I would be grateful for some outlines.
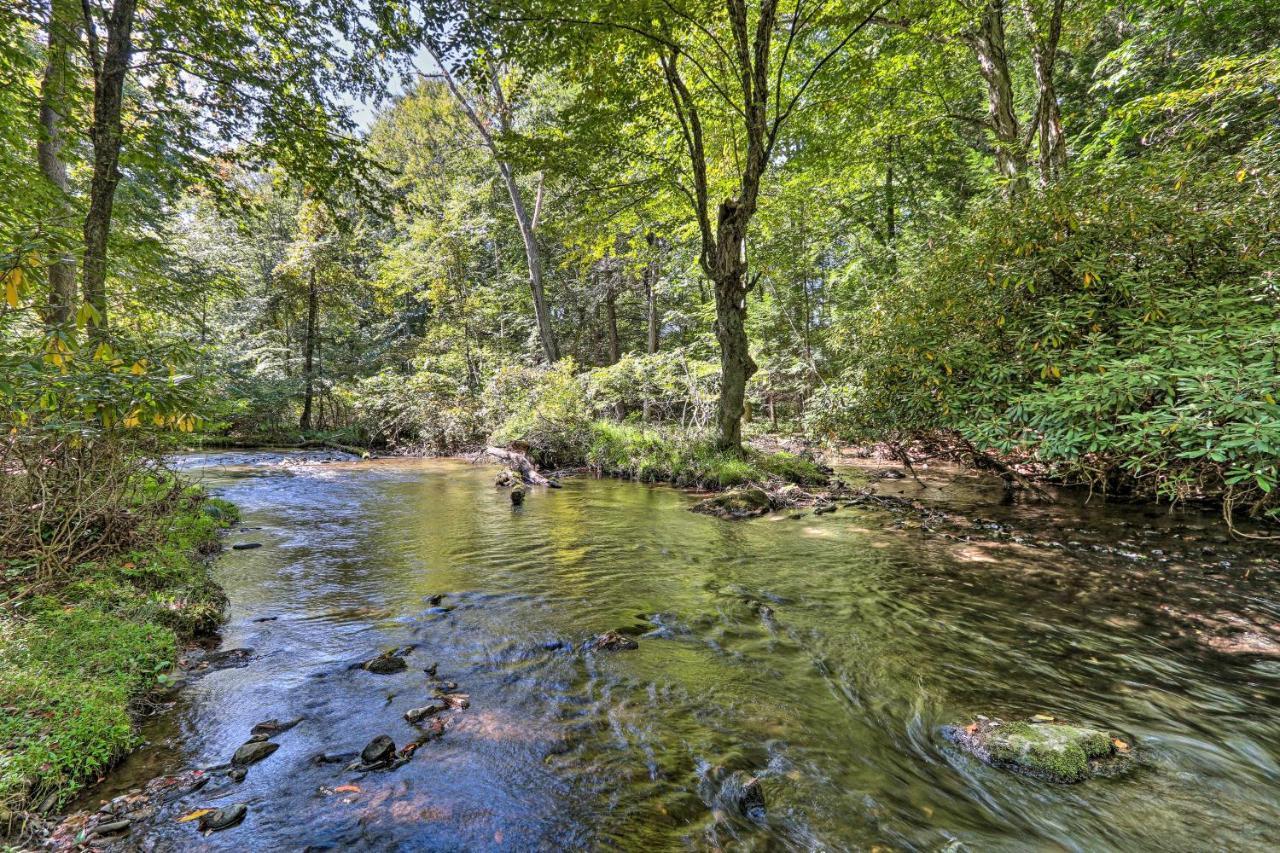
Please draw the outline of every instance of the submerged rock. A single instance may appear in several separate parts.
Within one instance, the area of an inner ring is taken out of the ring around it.
[[[769,496],[763,489],[751,487],[733,489],[699,502],[691,508],[695,512],[711,515],[724,519],[738,519],[761,516],[772,510],[772,502]]]
[[[429,717],[446,710],[451,706],[443,702],[433,702],[429,704],[418,708],[411,709],[404,714],[404,719],[411,724],[415,724]]]
[[[707,769],[701,780],[699,787],[702,798],[711,807],[725,810],[759,824],[767,823],[767,810],[765,798],[759,778],[740,770],[730,771],[721,766],[714,766]]]
[[[247,804],[238,803],[227,807],[218,809],[201,817],[199,825],[201,831],[217,831],[230,828],[244,820],[248,810]]]
[[[518,506],[522,504],[526,496],[526,489],[522,484],[518,484],[513,486],[510,493],[510,497],[512,504]]]
[[[231,760],[232,766],[246,766],[262,760],[271,755],[279,748],[279,744],[268,741],[251,741],[238,748]]]
[[[446,703],[449,708],[456,710],[464,710],[470,707],[469,694],[437,691],[436,697]]]
[[[254,725],[250,732],[252,736],[265,735],[269,737],[286,731],[292,728],[302,721],[303,717],[298,717],[288,721],[281,721],[274,718],[260,722]]]
[[[1076,783],[1097,775],[1109,775],[1122,768],[1128,758],[1128,745],[1100,730],[1054,721],[1011,722],[981,718],[965,727],[946,727],[943,733],[948,739],[984,762],[1037,778],[1060,783]]]
[[[231,546],[233,550],[248,550],[262,547],[262,543],[249,542],[247,543],[236,543]]]
[[[634,650],[638,648],[638,644],[635,640],[616,631],[610,630],[596,637],[587,644],[587,648],[594,650],[612,651],[627,650]]]
[[[838,506],[834,503],[825,503],[818,506],[814,509],[814,515],[820,515],[827,514],[836,512]]]
[[[361,668],[376,674],[390,674],[407,670],[407,662],[398,651],[394,650],[382,654],[364,663]]]
[[[360,753],[360,766],[356,769],[377,769],[389,766],[396,759],[396,748],[393,740],[388,735],[378,735],[369,742]]]

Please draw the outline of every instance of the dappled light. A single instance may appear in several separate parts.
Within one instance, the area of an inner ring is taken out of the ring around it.
[[[1280,694],[1280,2],[1237,0],[6,0],[0,7],[0,848],[70,851],[319,849],[922,850],[1280,849]]]

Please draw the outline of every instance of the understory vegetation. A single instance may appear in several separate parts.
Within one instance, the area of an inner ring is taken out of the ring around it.
[[[494,443],[518,446],[549,467],[584,466],[620,476],[705,485],[814,476],[808,460],[752,451],[752,439],[780,434],[818,445],[930,446],[1030,477],[1082,484],[1108,494],[1219,502],[1228,513],[1274,519],[1280,511],[1280,308],[1276,257],[1280,244],[1280,4],[1250,0],[981,0],[832,3],[500,0],[360,4],[256,0],[206,4],[23,0],[0,13],[0,196],[0,394],[6,470],[41,486],[5,504],[0,534],[23,570],[54,577],[142,537],[123,508],[153,499],[133,479],[115,479],[114,458],[182,443],[337,443],[410,452],[453,453]],[[86,488],[97,503],[69,513]]]
[[[139,507],[126,508],[143,527],[125,544],[101,549],[90,558],[52,573],[35,571],[7,546],[1,559],[5,605],[0,617],[0,740],[0,812],[7,823],[11,814],[27,809],[47,810],[63,804],[79,787],[95,779],[137,743],[136,715],[145,707],[148,695],[166,683],[183,643],[217,628],[225,602],[220,588],[210,579],[204,554],[217,546],[218,531],[235,519],[233,506],[147,474],[149,490],[167,495],[163,509],[153,504],[144,516]]]
[[[194,428],[195,381],[169,368],[183,353],[170,347],[135,348],[121,338],[96,344],[92,358],[77,358],[70,346],[6,352],[0,392],[5,433],[0,438],[0,714],[0,831],[21,832],[24,812],[55,809],[137,744],[136,718],[153,690],[164,685],[184,643],[215,630],[221,620],[225,598],[210,576],[205,555],[218,547],[218,531],[235,520],[235,507],[205,495],[169,468],[165,461],[176,439]]]
[[[134,742],[131,711],[172,664],[183,641],[217,624],[221,597],[196,555],[234,512],[198,494],[165,466],[166,454],[188,445],[333,443],[401,452],[455,453],[495,444],[517,448],[544,466],[707,488],[824,477],[811,454],[764,453],[781,436],[809,447],[885,444],[899,458],[924,445],[1028,479],[1082,484],[1109,495],[1218,502],[1228,518],[1280,519],[1280,2],[1258,0],[886,0],[780,3],[775,0],[369,0],[15,0],[0,11],[0,807],[57,804]]]

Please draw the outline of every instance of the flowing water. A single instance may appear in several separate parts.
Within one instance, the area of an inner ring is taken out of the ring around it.
[[[246,665],[209,672],[185,689],[175,709],[148,725],[152,746],[132,756],[92,797],[95,803],[158,773],[225,763],[259,720],[303,718],[240,784],[219,780],[169,806],[130,842],[161,850],[402,850],[557,849],[1259,850],[1280,848],[1280,659],[1227,653],[1212,643],[1218,629],[1277,632],[1277,566],[1267,551],[1237,549],[1210,518],[1139,508],[991,508],[980,491],[937,493],[987,515],[962,538],[872,509],[844,508],[833,515],[727,522],[687,512],[694,497],[666,488],[576,477],[513,508],[488,468],[457,461],[390,460],[304,464],[285,455],[222,454],[188,460],[192,470],[243,512],[228,541],[262,543],[260,549],[224,551],[214,568],[231,601],[222,647],[253,649]],[[980,714],[1020,718],[1040,712],[1105,727],[1134,745],[1135,765],[1126,775],[1069,786],[1047,784],[983,765],[946,743],[938,728]],[[471,700],[401,768],[361,774],[314,756],[357,752],[378,733],[402,745],[417,733],[402,714],[432,697],[424,668],[433,664]],[[758,776],[768,805],[763,822],[744,818],[703,780],[714,766]],[[205,836],[176,817],[191,809],[237,802],[250,806],[241,826]],[[385,676],[350,667],[387,649],[412,645],[407,670]],[[612,628],[637,638],[636,651],[584,651],[583,642]],[[999,533],[1012,518],[1027,535]]]

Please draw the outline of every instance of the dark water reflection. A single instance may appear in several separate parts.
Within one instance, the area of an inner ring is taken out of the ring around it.
[[[578,478],[514,511],[487,469],[452,461],[387,460],[357,463],[237,466],[234,453],[198,469],[212,486],[241,507],[244,527],[231,540],[262,542],[262,549],[225,552],[215,568],[232,601],[223,646],[255,649],[250,665],[211,673],[188,688],[177,710],[148,733],[157,741],[174,728],[173,748],[153,747],[132,758],[96,796],[103,797],[159,771],[225,762],[259,719],[305,717],[241,785],[211,786],[178,802],[143,842],[158,849],[582,849],[1242,850],[1280,847],[1280,662],[1221,655],[1198,640],[1187,614],[1241,613],[1277,624],[1275,563],[1256,554],[1227,569],[1206,568],[1206,558],[1168,560],[1174,535],[1136,509],[1005,511],[1062,538],[1093,536],[1131,555],[1000,542],[964,543],[922,530],[883,528],[891,520],[876,512],[844,509],[832,516],[727,523],[686,512],[690,497],[668,489]],[[940,725],[982,713],[1014,717],[1043,711],[1109,728],[1135,742],[1140,766],[1122,778],[1061,787],[1017,778],[954,753],[936,734]],[[363,776],[311,760],[316,753],[355,752],[379,732],[403,744],[415,733],[401,716],[431,696],[422,668],[434,663],[472,699],[440,739],[426,744],[400,770]],[[758,827],[699,795],[698,774],[714,764],[760,776],[769,807],[768,825]],[[248,802],[251,814],[241,827],[206,837],[172,819],[193,807]],[[414,644],[405,673],[377,675],[347,667],[384,649]],[[581,652],[570,648],[609,628],[638,634],[637,652]],[[1189,547],[1184,528],[1174,544],[1182,558],[1219,534],[1210,524]],[[449,610],[434,610],[426,599],[442,592]]]

